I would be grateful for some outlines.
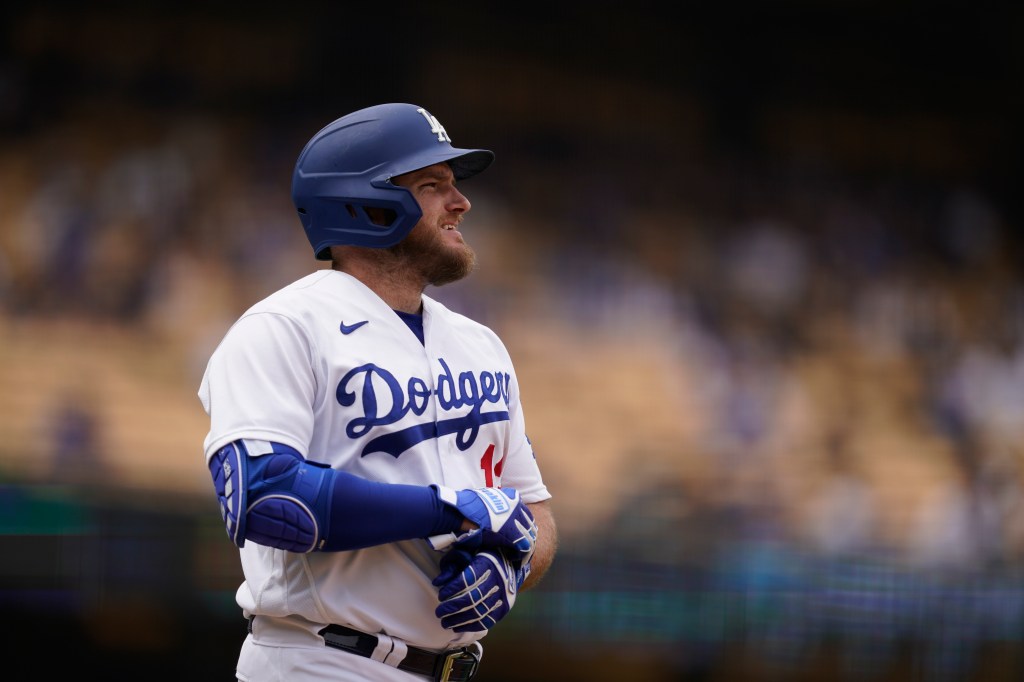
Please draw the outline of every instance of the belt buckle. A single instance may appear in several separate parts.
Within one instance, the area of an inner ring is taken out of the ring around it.
[[[436,678],[437,682],[450,682],[452,674],[456,672],[463,673],[465,676],[458,677],[459,680],[472,680],[476,675],[480,660],[477,654],[467,648],[448,653],[445,657],[444,663],[439,675]]]

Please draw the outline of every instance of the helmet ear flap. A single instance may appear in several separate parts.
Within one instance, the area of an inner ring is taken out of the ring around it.
[[[373,189],[364,193],[362,197],[323,195],[308,204],[308,208],[301,205],[297,207],[300,220],[308,236],[317,238],[313,244],[316,260],[331,260],[330,245],[353,244],[375,248],[381,248],[393,245],[411,230],[423,214],[416,200],[408,190],[389,185],[387,189]]]

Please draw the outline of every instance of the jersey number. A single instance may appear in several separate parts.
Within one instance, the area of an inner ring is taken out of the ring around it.
[[[502,474],[504,459],[500,460],[495,466],[493,460],[495,445],[491,444],[487,448],[480,461],[480,467],[484,473],[486,487],[494,487],[494,476],[500,477]]]

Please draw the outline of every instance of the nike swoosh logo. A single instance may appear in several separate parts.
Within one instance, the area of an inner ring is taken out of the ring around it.
[[[350,334],[364,325],[368,324],[368,320],[364,320],[353,324],[347,325],[342,321],[340,325],[340,330],[342,334],[346,335]]]

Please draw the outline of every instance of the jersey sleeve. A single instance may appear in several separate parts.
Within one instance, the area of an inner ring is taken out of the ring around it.
[[[509,396],[510,440],[508,452],[502,473],[502,486],[512,487],[518,490],[524,501],[530,503],[544,501],[552,497],[544,483],[532,444],[527,435],[525,419],[520,401],[518,381],[513,373]]]
[[[250,439],[284,443],[306,456],[313,429],[313,403],[317,384],[309,337],[298,322],[282,314],[263,312],[244,316],[233,325],[211,357],[201,384],[200,398],[210,418],[211,428],[203,445],[207,458],[229,443],[239,439]]]

